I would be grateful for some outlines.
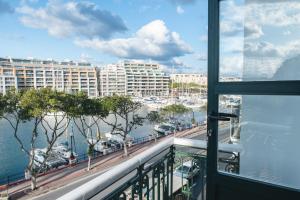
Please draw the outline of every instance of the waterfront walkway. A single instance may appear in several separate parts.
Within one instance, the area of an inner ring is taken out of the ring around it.
[[[52,200],[57,198],[62,195],[87,182],[108,170],[114,166],[144,151],[153,145],[156,141],[152,140],[141,144],[137,144],[133,146],[128,149],[129,156],[124,158],[122,150],[103,156],[96,158],[92,160],[92,169],[89,171],[87,171],[87,162],[83,162],[71,167],[66,167],[50,173],[45,175],[38,178],[37,183],[38,189],[34,191],[30,191],[30,181],[26,181],[17,185],[9,187],[8,191],[12,199],[31,199]],[[177,137],[184,137],[195,136],[203,138],[206,137],[206,126],[202,126],[179,132],[174,135]],[[170,135],[156,140],[157,142],[165,139],[169,137],[173,137],[173,135]]]

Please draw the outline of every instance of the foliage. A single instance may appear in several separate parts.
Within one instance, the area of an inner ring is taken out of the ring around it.
[[[170,115],[180,115],[191,111],[191,109],[181,104],[173,104],[162,108],[161,111],[161,112],[163,116]]]
[[[2,105],[0,113],[2,118],[8,121],[13,129],[13,135],[22,150],[30,159],[27,169],[32,176],[32,189],[36,189],[36,174],[46,167],[46,162],[50,154],[52,147],[57,140],[65,131],[70,121],[68,117],[69,111],[69,102],[66,94],[61,92],[53,91],[48,88],[44,88],[37,90],[33,89],[17,92],[19,91],[12,90],[1,96],[0,104]],[[29,121],[34,122],[30,138],[30,143],[29,148],[25,148],[25,141],[21,139],[18,129],[21,122],[23,123]],[[35,159],[35,148],[37,139],[40,134],[46,138],[47,146],[43,163]],[[53,119],[55,120],[50,120],[49,113]],[[40,164],[38,168],[36,162]]]
[[[159,112],[157,111],[152,111],[148,113],[146,118],[147,118],[150,123],[158,123],[162,121],[163,121],[163,119]]]
[[[115,130],[119,131],[119,134],[124,137],[131,132],[131,130],[143,125],[144,118],[134,113],[137,111],[142,107],[142,103],[132,101],[129,97],[125,96],[121,96],[113,95],[115,96],[104,97],[103,101],[104,107],[106,107],[110,112],[112,114],[119,117],[126,122],[124,127],[121,123],[107,123],[111,125],[112,125]],[[115,122],[118,122],[117,118],[115,118]]]
[[[94,150],[94,146],[101,140],[100,133],[99,119],[108,117],[109,112],[103,105],[102,100],[97,98],[95,99],[90,99],[85,93],[80,92],[71,96],[70,102],[72,102],[72,106],[70,108],[70,114],[72,117],[73,121],[80,133],[85,139],[88,144],[88,148],[87,152],[89,156],[88,166],[88,170],[90,170],[91,163],[91,159],[90,159],[93,154]],[[98,128],[96,134],[93,128],[95,126]]]
[[[127,156],[127,152],[126,143],[127,136],[132,130],[137,128],[138,126],[142,126],[144,121],[144,118],[135,113],[142,107],[142,103],[132,101],[130,97],[113,95],[113,96],[104,97],[102,102],[103,102],[104,107],[106,107],[109,111],[112,116],[114,116],[114,122],[109,121],[103,118],[102,119],[104,122],[112,127],[112,134],[118,134],[123,138],[125,155]],[[119,123],[118,118],[122,120],[125,123]]]

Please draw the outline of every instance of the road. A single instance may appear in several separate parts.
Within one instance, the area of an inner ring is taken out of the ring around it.
[[[100,171],[96,173],[86,176],[70,183],[64,186],[54,190],[42,195],[34,197],[30,197],[31,199],[38,200],[51,200],[56,199],[61,196],[71,191],[81,185],[93,179],[108,170],[109,169],[101,171]],[[228,128],[223,128],[219,130],[219,141],[225,141],[229,139],[229,133]],[[192,134],[192,135],[191,139],[206,140],[207,140],[206,130],[201,130],[196,134]],[[122,182],[124,182],[134,175],[134,172],[130,174],[123,180],[122,180],[117,184],[113,185],[113,187],[110,187],[109,191],[106,191],[105,194],[109,193],[112,190],[116,188],[121,185]],[[179,147],[184,151],[186,151],[185,147]],[[98,200],[100,196],[100,199],[103,194],[99,196],[97,196]],[[86,165],[82,166],[85,167],[85,166]],[[26,195],[25,198],[26,200]]]

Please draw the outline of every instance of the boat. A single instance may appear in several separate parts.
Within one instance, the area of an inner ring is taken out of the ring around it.
[[[109,141],[101,140],[97,141],[96,139],[91,138],[89,139],[88,140],[90,144],[94,144],[94,151],[101,153],[105,155],[108,153],[109,153],[113,152],[115,148],[112,144],[113,143],[107,142]]]
[[[72,152],[68,147],[68,143],[66,142],[64,143],[59,143],[53,146],[52,150],[55,154],[56,153],[66,160],[69,161],[70,159],[74,160],[72,159],[77,159],[78,155],[74,151]]]
[[[164,135],[168,135],[174,133],[176,129],[176,126],[172,125],[174,124],[168,123],[161,123],[163,124],[159,124],[154,126],[154,130],[159,134]]]
[[[122,145],[124,145],[124,141],[122,136],[117,132],[119,131],[114,131],[113,134],[111,132],[105,133],[105,137],[110,141],[117,142]],[[134,140],[134,138],[132,136],[128,135],[126,137],[126,142],[127,146],[131,146],[133,144]]]
[[[46,153],[47,149],[45,148],[43,149],[35,149],[34,152],[34,167],[36,168],[40,168],[42,164],[45,161],[44,165],[46,166],[43,166],[47,169],[56,168],[63,165],[67,165],[69,162],[63,158],[58,154],[51,151],[49,153],[48,158],[46,155]],[[46,162],[45,159],[47,157],[47,158]]]

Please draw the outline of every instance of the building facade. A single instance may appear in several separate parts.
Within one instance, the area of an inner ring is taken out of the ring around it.
[[[158,64],[144,63],[127,62],[123,62],[118,64],[105,66],[105,68],[100,70],[99,77],[99,81],[100,95],[104,96],[116,94],[120,95],[137,96],[167,96],[169,93],[169,77],[162,70]]]
[[[25,59],[14,59],[0,58],[0,92],[5,93],[8,89],[13,88],[19,90],[27,88],[36,88],[36,89],[48,87],[59,91],[63,91],[73,93],[80,91],[85,93],[91,97],[97,97],[98,95],[97,70],[88,63],[61,62],[45,60]]]
[[[199,85],[207,85],[207,76],[204,74],[171,74],[170,77],[174,84],[175,83],[195,83]]]
[[[126,72],[123,66],[117,65],[109,65],[104,68],[100,70],[98,77],[99,77],[99,88],[100,96],[111,96],[115,94],[122,95],[127,95],[126,78]]]

